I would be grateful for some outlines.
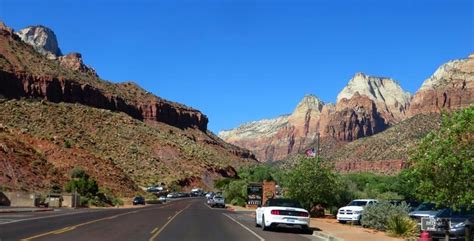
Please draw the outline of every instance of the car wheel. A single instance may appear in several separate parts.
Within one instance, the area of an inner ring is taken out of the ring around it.
[[[266,231],[270,228],[265,225],[265,219],[263,215],[262,216],[262,220],[261,227],[263,231]]]
[[[257,221],[257,217],[255,217],[255,225],[256,227],[260,227],[262,225],[259,225]]]
[[[304,225],[300,228],[303,230],[301,230],[303,234],[312,234],[312,232],[310,228],[309,229],[308,225]]]

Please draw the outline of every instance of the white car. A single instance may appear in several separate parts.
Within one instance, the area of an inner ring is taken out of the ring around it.
[[[275,227],[279,226],[283,226],[292,227],[298,226],[305,231],[308,230],[310,220],[308,211],[302,208],[298,201],[293,200],[289,199],[270,199],[261,207],[257,208],[256,213],[256,226],[260,227],[264,230]]]
[[[361,216],[362,212],[367,205],[369,205],[376,204],[378,201],[374,199],[357,199],[352,201],[347,205],[347,206],[339,208],[337,215],[337,220],[341,223],[346,223],[347,221],[360,223]]]

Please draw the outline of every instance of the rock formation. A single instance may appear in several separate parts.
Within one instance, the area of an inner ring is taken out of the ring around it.
[[[58,57],[59,63],[60,61],[61,66],[68,68],[72,70],[91,74],[97,76],[97,74],[95,70],[91,67],[84,64],[82,59],[82,55],[79,53],[70,53],[66,55]]]
[[[161,122],[181,128],[197,128],[203,131],[207,131],[208,117],[196,110],[183,105],[162,99],[151,94],[133,84],[128,83],[120,84],[114,84],[99,79],[93,69],[84,65],[80,54],[75,53],[64,56],[56,56],[60,53],[55,35],[51,30],[41,27],[31,27],[20,31],[18,35],[34,46],[36,50],[45,55],[54,54],[57,58],[49,61],[44,61],[41,56],[36,56],[30,52],[26,46],[5,28],[0,29],[0,54],[5,61],[0,63],[0,95],[10,98],[19,98],[23,97],[42,98],[48,101],[78,103],[98,108],[124,112],[135,118],[142,120]],[[50,61],[59,61],[60,67],[51,63]],[[54,69],[48,73],[44,70]],[[79,71],[86,74],[77,75]]]
[[[282,116],[275,119],[252,122],[232,130],[220,132],[220,137],[229,142],[248,149],[254,152],[260,161],[279,160],[286,158],[290,154],[300,152],[309,147],[319,136],[322,142],[326,139],[341,141],[350,141],[375,134],[384,130],[390,125],[395,123],[405,117],[405,113],[410,104],[410,94],[403,91],[396,81],[386,78],[372,77],[358,72],[340,93],[336,104],[325,104],[313,95],[306,96],[298,105],[293,113],[288,116]]]
[[[227,131],[223,131],[219,133],[220,137],[228,142],[250,150],[255,154],[258,160],[262,161],[275,160],[279,160],[291,153],[296,153],[306,146],[308,141],[314,140],[317,132],[319,117],[324,106],[323,102],[313,95],[306,95],[299,103],[291,115],[285,115],[272,119],[268,119],[247,123],[235,129]]]
[[[322,129],[322,136],[327,136],[334,137],[338,140],[343,141],[352,141],[356,139],[372,135],[385,130],[388,126],[387,122],[378,111],[377,106],[374,101],[365,95],[361,95],[357,92],[349,99],[343,98],[336,104],[334,112],[328,115],[328,120],[326,125]]]
[[[411,95],[409,92],[405,92],[395,80],[387,78],[368,76],[362,73],[356,73],[354,77],[349,82],[347,86],[341,91],[337,97],[337,102],[339,102],[343,99],[350,99],[357,93],[362,96],[366,96],[376,104],[377,108],[387,122],[391,124],[396,123],[404,119],[407,111],[410,105]]]
[[[59,56],[62,56],[62,53],[58,45],[58,42],[55,33],[50,29],[43,26],[40,25],[36,26],[32,26],[22,29],[14,34],[18,35],[21,39],[21,40],[25,42],[34,47],[37,51],[51,59],[54,59]]]
[[[466,107],[474,103],[474,54],[472,54],[466,59],[454,60],[440,66],[431,77],[424,81],[424,82],[413,98],[408,114],[409,117],[422,113],[440,112],[443,110],[452,110]]]

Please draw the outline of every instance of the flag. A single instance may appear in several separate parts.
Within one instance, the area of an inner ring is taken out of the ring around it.
[[[315,152],[314,148],[309,148],[311,149],[306,150],[306,156],[309,157],[314,157],[316,156],[316,152]]]

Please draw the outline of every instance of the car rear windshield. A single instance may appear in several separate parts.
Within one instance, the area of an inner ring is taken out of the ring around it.
[[[273,206],[288,207],[301,208],[301,206],[299,202],[295,200],[287,199],[272,199],[268,200],[268,206]]]
[[[366,206],[367,202],[368,201],[359,201],[353,200],[355,201],[351,201],[348,205],[349,206]]]
[[[416,211],[432,211],[436,209],[436,205],[433,203],[423,203],[419,205],[415,210]]]

